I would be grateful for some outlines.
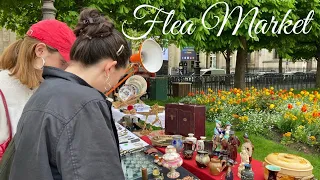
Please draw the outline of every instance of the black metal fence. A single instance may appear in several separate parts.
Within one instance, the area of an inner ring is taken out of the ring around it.
[[[297,89],[315,88],[316,74],[312,73],[304,73],[292,75],[287,75],[275,73],[268,74],[260,75],[254,74],[246,75],[245,78],[246,87],[251,87],[253,86],[259,89],[264,88],[268,88],[273,87],[276,89],[288,89],[292,88]],[[202,91],[207,92],[209,87],[214,91],[223,90],[230,90],[230,88],[234,88],[234,80],[235,78],[233,74],[231,75],[220,75],[202,76],[198,77],[194,76],[168,76],[168,96],[172,96],[173,92],[172,85],[173,82],[187,82],[191,83],[191,92]]]
[[[260,68],[262,67],[256,68],[248,67],[246,72],[249,73],[267,72],[269,72],[279,73],[279,68],[272,68],[264,67]],[[305,73],[312,71],[316,71],[316,67],[314,68],[306,68],[302,67],[298,68],[287,68],[286,69],[285,64],[282,69],[282,73],[289,72],[307,72]],[[236,70],[234,68],[230,70],[233,72]],[[225,69],[225,67],[221,67],[224,69]]]

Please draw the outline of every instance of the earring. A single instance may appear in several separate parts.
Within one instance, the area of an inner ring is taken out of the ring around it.
[[[110,85],[109,79],[110,77],[109,73],[108,75],[105,74],[106,79],[105,82],[107,86],[108,84],[109,88],[109,89],[105,86],[105,90],[108,91],[109,90],[113,87]]]
[[[38,68],[36,68],[34,69],[43,70],[45,64],[45,60],[42,56],[41,58],[43,63],[42,67]]]

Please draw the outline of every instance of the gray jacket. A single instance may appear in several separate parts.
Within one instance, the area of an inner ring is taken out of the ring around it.
[[[116,128],[112,118],[111,109],[111,103],[105,100],[105,96],[93,88],[83,80],[76,75],[51,67],[45,67],[43,75],[45,80],[27,103],[19,122],[15,140],[16,152],[11,169],[10,180],[112,180],[125,180],[122,170],[120,161],[118,141]]]

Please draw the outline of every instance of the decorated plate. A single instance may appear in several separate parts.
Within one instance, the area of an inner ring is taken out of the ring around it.
[[[128,84],[126,85],[132,86],[133,90],[134,88],[135,95],[138,95],[140,92],[140,88],[135,84]]]
[[[136,75],[132,76],[129,78],[128,79],[126,82],[126,84],[132,84],[136,86],[139,90],[139,93],[145,93],[147,89],[147,84],[146,80],[141,76],[139,75]]]
[[[136,88],[137,95],[138,94],[139,94],[143,92],[143,87],[139,81],[134,80],[129,83],[127,84],[134,86],[134,88]]]
[[[126,84],[124,85],[120,88],[118,95],[119,93],[119,98],[123,101],[124,101],[128,100],[131,96],[135,95],[136,91],[136,89],[134,88],[135,87],[129,84]]]

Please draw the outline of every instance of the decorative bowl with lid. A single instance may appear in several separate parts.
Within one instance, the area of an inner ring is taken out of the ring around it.
[[[171,145],[167,146],[167,147],[163,156],[163,162],[162,166],[169,169],[171,171],[167,174],[168,178],[175,179],[179,177],[180,175],[180,173],[175,170],[182,165],[183,161],[179,154],[176,152],[176,148],[173,146]]]
[[[267,156],[264,163],[265,171],[264,176],[266,180],[268,177],[268,169],[265,167],[268,165],[274,165],[280,167],[281,169],[277,175],[278,178],[281,179],[285,178],[312,179],[314,176],[312,170],[313,172],[313,167],[309,161],[299,156],[293,155],[294,154],[280,153],[272,153]]]

